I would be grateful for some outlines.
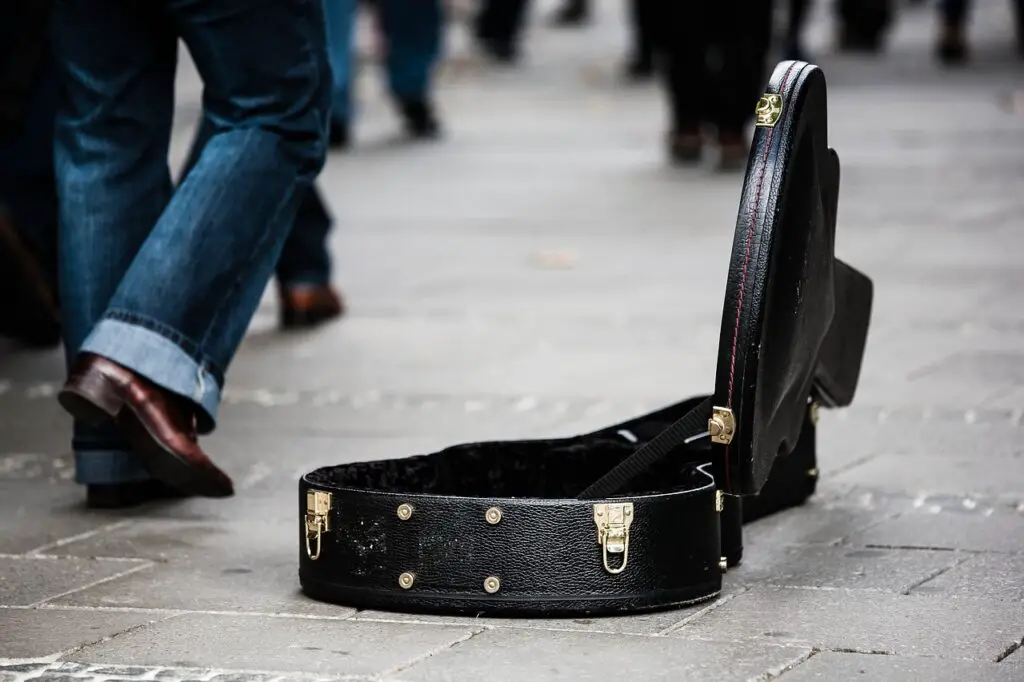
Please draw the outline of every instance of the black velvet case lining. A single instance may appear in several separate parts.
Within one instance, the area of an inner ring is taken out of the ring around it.
[[[616,427],[578,437],[544,440],[500,441],[460,444],[435,453],[404,458],[355,463],[318,469],[308,475],[309,482],[316,485],[382,492],[478,497],[572,498],[672,422],[675,415],[663,410],[625,425],[636,441],[617,432]],[[697,466],[710,461],[710,449],[704,440],[704,447],[689,449],[663,461],[635,480],[621,495],[664,493],[703,487],[712,483],[709,476],[696,470]],[[671,413],[683,411],[688,402],[671,407]]]

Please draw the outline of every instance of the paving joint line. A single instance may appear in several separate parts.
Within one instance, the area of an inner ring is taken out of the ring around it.
[[[770,669],[764,672],[759,675],[749,679],[749,682],[767,682],[778,678],[805,663],[821,651],[819,648],[811,647],[809,651],[798,656],[796,660],[782,664],[782,666],[774,669]]]
[[[411,668],[433,657],[438,654],[451,650],[483,633],[488,631],[489,628],[482,627],[472,631],[443,646],[437,647],[426,653],[375,675],[370,679],[377,680],[384,680],[385,678]]]
[[[690,614],[679,621],[656,633],[652,636],[659,637],[668,636],[685,628],[687,625],[727,604],[737,597],[750,591],[751,587],[748,585],[737,591],[717,599],[710,604]]]
[[[15,611],[37,610],[42,611],[76,611],[110,613],[130,613],[175,616],[190,615],[203,615],[223,617],[252,617],[309,620],[340,621],[349,620],[356,614],[354,612],[343,616],[331,616],[278,612],[226,611],[214,610],[176,609],[151,607],[105,606],[97,606],[66,604],[39,603],[38,605],[0,605],[0,609]]]
[[[38,608],[54,600],[69,596],[108,583],[144,570],[155,565],[155,562],[147,561],[139,565],[100,579],[91,582],[55,595],[51,596],[30,604],[30,607]]]
[[[95,537],[108,532],[132,525],[135,519],[124,519],[119,521],[114,522],[74,535],[62,538],[27,551],[23,556],[41,555],[46,551],[54,549]]]
[[[974,555],[968,554],[963,556],[955,557],[953,562],[943,567],[934,570],[923,578],[912,583],[899,593],[904,596],[910,596],[913,590],[962,565]]]

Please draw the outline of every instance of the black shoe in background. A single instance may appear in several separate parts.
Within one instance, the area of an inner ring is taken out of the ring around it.
[[[399,105],[407,133],[415,139],[432,139],[440,136],[440,125],[437,119],[432,105],[426,99],[405,99],[400,101]]]

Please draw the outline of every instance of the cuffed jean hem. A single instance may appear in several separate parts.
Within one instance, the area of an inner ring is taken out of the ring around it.
[[[217,412],[221,399],[221,388],[214,375],[171,340],[151,329],[124,321],[106,318],[100,321],[94,328],[81,347],[80,351],[93,353],[109,359],[141,375],[158,386],[191,400],[201,409],[197,416],[197,428],[200,434],[210,433],[215,427]]]
[[[78,484],[89,485],[126,483],[149,480],[151,476],[142,466],[138,457],[129,452],[112,450],[82,450],[74,452],[75,464],[75,479]]]

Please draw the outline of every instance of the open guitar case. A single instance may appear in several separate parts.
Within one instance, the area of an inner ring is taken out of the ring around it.
[[[815,422],[818,408],[841,408],[852,402],[866,342],[874,287],[867,277],[834,257],[840,161],[827,142],[826,83],[821,69],[805,62],[787,61],[777,65],[756,111],[755,131],[739,207],[725,293],[714,394],[694,397],[646,415],[587,434],[559,439],[481,442],[456,445],[431,454],[318,468],[303,476],[299,484],[300,580],[303,591],[313,598],[359,608],[443,613],[563,616],[638,612],[699,603],[720,593],[723,573],[742,559],[742,523],[803,503],[814,492],[817,479]]]

